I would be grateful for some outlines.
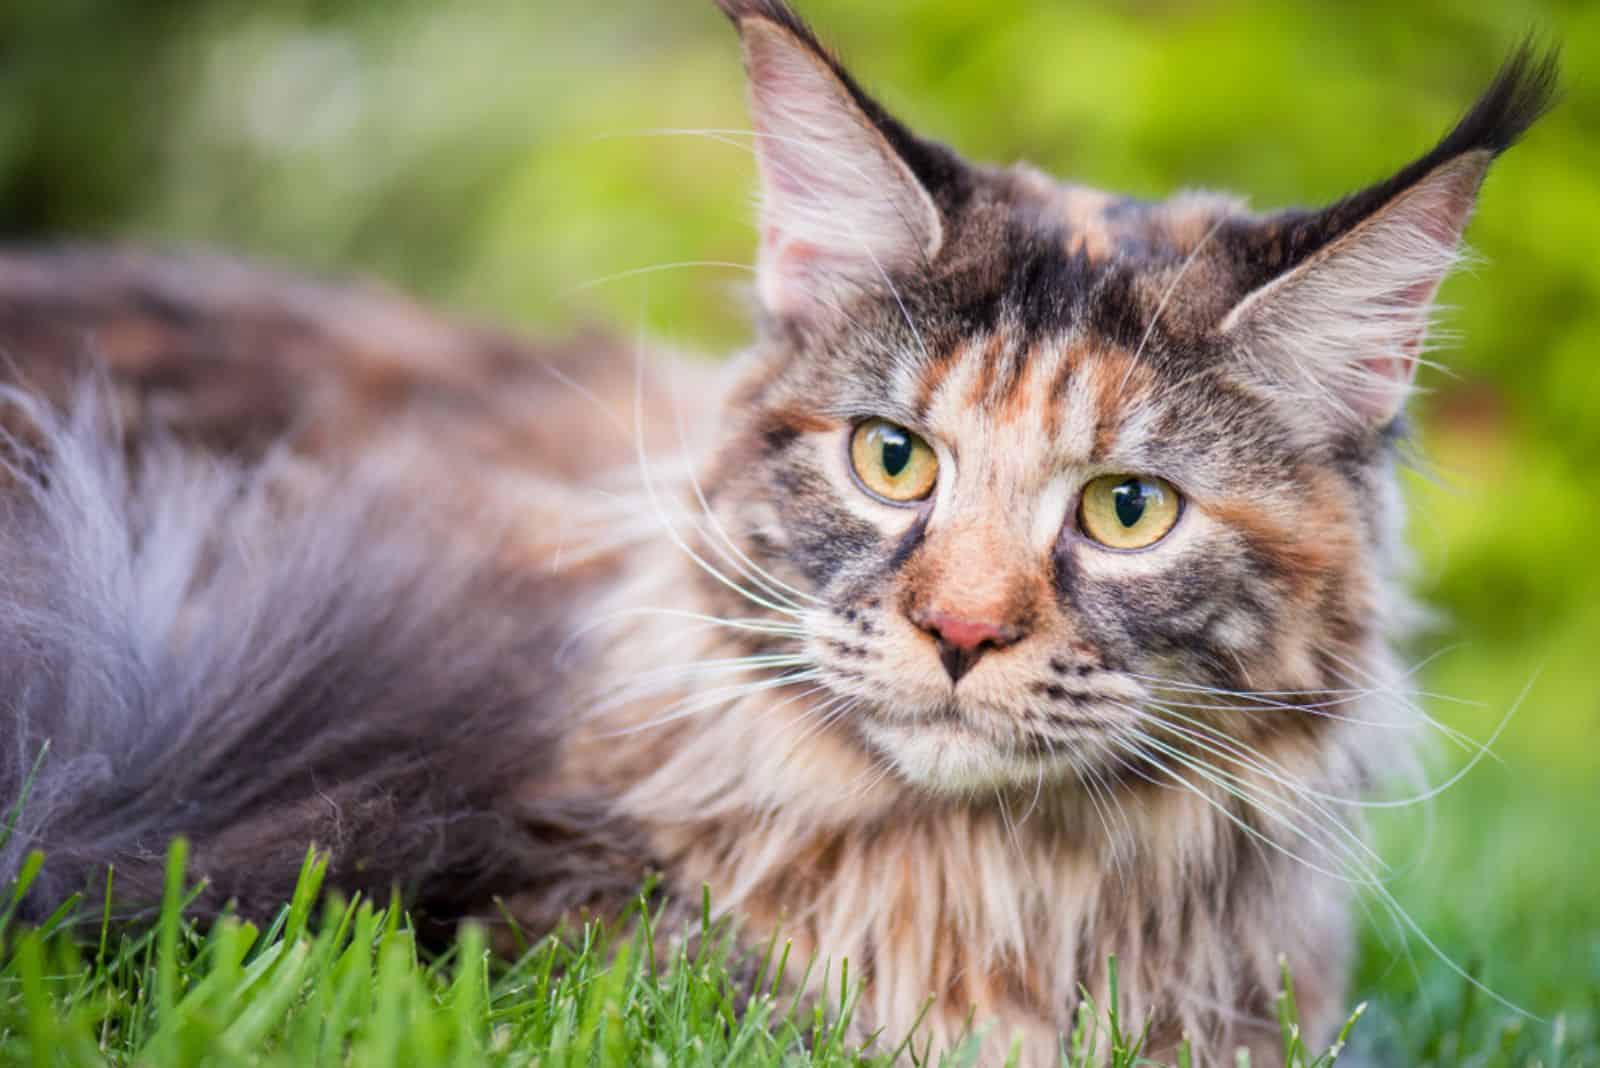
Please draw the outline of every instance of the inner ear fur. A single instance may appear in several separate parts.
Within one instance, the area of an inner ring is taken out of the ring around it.
[[[1432,150],[1391,177],[1317,212],[1288,213],[1262,220],[1244,242],[1250,251],[1241,268],[1249,291],[1224,318],[1219,328],[1247,354],[1253,376],[1310,415],[1371,427],[1387,426],[1401,410],[1425,351],[1438,287],[1461,257],[1461,239],[1487,170],[1498,155],[1515,143],[1552,104],[1557,77],[1558,56],[1525,43],[1515,51],[1473,107]]]

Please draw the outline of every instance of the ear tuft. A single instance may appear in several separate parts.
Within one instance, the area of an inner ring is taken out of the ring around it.
[[[1459,240],[1491,156],[1482,150],[1444,164],[1292,270],[1251,293],[1225,318],[1221,329],[1244,343],[1264,381],[1305,413],[1322,412],[1348,422],[1380,426],[1391,421],[1403,405],[1424,351],[1438,287],[1461,257]]]
[[[717,7],[737,26],[747,19],[763,19],[789,28],[798,35],[811,36],[809,29],[789,5],[781,0],[714,0]]]
[[[1486,150],[1497,155],[1512,147],[1555,103],[1559,81],[1560,47],[1541,48],[1533,37],[1522,42],[1507,59],[1491,84],[1429,157],[1442,159],[1477,150]]]
[[[911,138],[868,97],[790,8],[773,0],[717,0],[738,27],[743,45],[762,188],[759,286],[765,308],[779,318],[813,319],[861,294],[890,288],[893,275],[925,264],[937,254],[944,238],[940,211],[899,147]]]
[[[1396,417],[1410,391],[1426,345],[1437,289],[1461,257],[1461,238],[1488,166],[1549,109],[1554,98],[1558,63],[1555,51],[1541,54],[1527,42],[1516,50],[1478,101],[1433,150],[1389,179],[1318,212],[1277,216],[1257,225],[1252,259],[1265,274],[1220,324],[1250,356],[1259,378],[1302,411],[1330,414],[1344,425],[1385,426]]]

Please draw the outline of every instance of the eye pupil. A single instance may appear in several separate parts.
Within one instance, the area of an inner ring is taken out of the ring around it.
[[[1144,516],[1149,498],[1144,483],[1136,479],[1131,479],[1115,487],[1112,491],[1115,513],[1119,522],[1126,528],[1134,528]]]
[[[1183,502],[1176,488],[1159,478],[1139,475],[1115,474],[1092,479],[1082,490],[1078,516],[1078,529],[1092,541],[1108,549],[1126,551],[1143,549],[1163,539],[1177,522]]]
[[[913,448],[910,439],[905,435],[886,430],[882,434],[881,460],[884,471],[892,478],[897,477],[904,471],[912,456]]]
[[[913,432],[881,419],[867,419],[852,430],[850,441],[850,462],[858,485],[869,494],[891,504],[908,506],[929,497],[937,477],[938,461],[931,447]]]

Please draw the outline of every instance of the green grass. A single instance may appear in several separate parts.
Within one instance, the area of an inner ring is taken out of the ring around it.
[[[38,855],[14,886],[0,924],[0,1064],[56,1068],[120,1065],[348,1066],[591,1065],[869,1066],[895,1063],[971,1065],[987,1048],[980,1033],[941,1057],[931,1057],[914,1036],[879,1036],[866,1053],[847,1040],[854,990],[846,964],[823,974],[822,995],[811,1004],[791,993],[806,968],[774,940],[751,968],[741,966],[704,903],[701,935],[658,955],[650,908],[643,896],[619,937],[593,923],[568,936],[547,936],[506,961],[491,953],[483,928],[467,925],[444,953],[424,953],[400,907],[319,896],[324,866],[309,856],[294,897],[264,930],[232,917],[202,929],[185,920],[184,848],[180,841],[169,855],[167,890],[161,913],[146,925],[116,926],[76,901],[35,929],[12,926],[11,913],[38,867]],[[1111,1004],[1103,1015],[1085,998],[1075,1031],[1064,1039],[1061,1064],[1074,1068],[1143,1066],[1144,1031],[1117,1011],[1116,960],[1111,959]],[[1279,996],[1285,1066],[1329,1068],[1336,1052],[1307,1050],[1298,1035],[1291,983]]]
[[[1373,1007],[1356,1033],[1355,1046],[1381,1057],[1380,1063],[1410,1066],[1477,1066],[1593,1068],[1600,1065],[1600,894],[1600,851],[1594,847],[1600,822],[1600,795],[1557,781],[1540,781],[1498,765],[1484,768],[1436,801],[1434,828],[1416,817],[1383,835],[1383,853],[1408,872],[1394,879],[1390,888],[1435,944],[1494,993],[1528,1010],[1516,1013],[1465,981],[1413,939],[1403,947],[1391,923],[1374,914],[1364,926],[1355,988]]]
[[[167,889],[160,913],[135,924],[110,922],[114,874],[100,902],[73,901],[36,928],[14,924],[11,917],[44,858],[35,853],[0,903],[0,1064],[66,1068],[95,1065],[401,1066],[500,1065],[887,1065],[902,1053],[903,1063],[965,1065],[1004,1049],[1004,1036],[976,1034],[944,1057],[931,1057],[912,1035],[881,1035],[864,1053],[847,1039],[855,990],[847,969],[794,960],[776,940],[756,956],[740,957],[703,902],[701,935],[659,951],[646,893],[616,932],[597,924],[531,941],[513,931],[520,950],[511,960],[492,953],[484,929],[468,925],[444,952],[424,952],[400,906],[321,895],[324,864],[309,855],[294,896],[264,929],[232,917],[203,929],[186,920],[185,846],[179,841],[169,855]],[[1448,822],[1475,828],[1475,835],[1441,834],[1410,817],[1379,829],[1389,855],[1412,860],[1389,882],[1392,892],[1434,942],[1475,977],[1467,982],[1371,902],[1359,957],[1357,988],[1363,997],[1333,1050],[1307,1050],[1299,1039],[1291,976],[1285,975],[1278,1001],[1284,1066],[1328,1068],[1348,1045],[1361,1065],[1575,1068],[1600,1064],[1600,901],[1563,881],[1568,867],[1525,830],[1553,803],[1539,791],[1492,771],[1448,796],[1457,804]],[[1111,959],[1111,1003],[1103,1014],[1085,998],[1074,1033],[1063,1038],[1062,1065],[1145,1066],[1141,1022],[1120,1015]],[[1576,837],[1598,824],[1600,798],[1568,812]],[[820,967],[824,993],[816,1003],[792,994],[807,969]],[[1578,860],[1600,880],[1600,861],[1588,850]],[[1531,1012],[1500,1004],[1501,997],[1520,999]]]
[[[1390,172],[1438,135],[1528,28],[1565,40],[1568,75],[1561,106],[1495,168],[1468,238],[1488,263],[1451,280],[1443,296],[1461,341],[1441,355],[1453,374],[1425,371],[1417,424],[1445,485],[1410,485],[1421,594],[1448,619],[1415,653],[1460,646],[1426,670],[1423,687],[1483,703],[1429,705],[1452,725],[1483,739],[1536,671],[1538,681],[1489,762],[1431,804],[1432,837],[1421,809],[1379,826],[1382,854],[1401,869],[1392,893],[1443,951],[1532,1016],[1519,1016],[1477,991],[1378,913],[1362,927],[1352,999],[1371,1002],[1351,1042],[1388,1065],[1600,1068],[1600,685],[1600,568],[1593,563],[1600,425],[1594,340],[1600,330],[1600,140],[1600,5],[1569,0],[1271,5],[1234,0],[1108,5],[1087,0],[802,0],[802,6],[888,103],[919,128],[988,160],[1028,159],[1082,181],[1152,197],[1190,183],[1243,190],[1261,207],[1327,199]],[[743,149],[661,130],[747,125],[734,39],[709,3],[618,0],[588,7],[512,0],[161,0],[12,0],[0,13],[0,235],[43,241],[88,237],[217,245],[290,264],[375,274],[440,303],[545,331],[599,321],[723,353],[748,336],[744,305],[727,292],[743,271],[695,266],[597,284],[612,275],[679,261],[750,262],[752,163]],[[27,1060],[40,1045],[19,982],[26,952],[43,970],[41,1020],[85,1021],[107,1060],[130,1062],[157,1019],[151,953],[114,939],[70,963],[63,931],[35,939],[4,935],[6,1061]],[[378,1047],[371,1005],[427,1006],[448,995],[453,962],[411,962],[392,979],[405,990],[338,1017],[353,1050]],[[188,963],[169,972],[196,1021],[222,1012],[189,1000],[216,952],[186,933],[174,950]],[[288,1006],[251,1055],[289,1062],[295,1028],[323,1027],[309,1001]],[[810,1029],[772,1009],[759,1047],[781,1062]],[[629,957],[625,1018],[643,1028],[653,986]],[[493,967],[489,1004],[516,1014],[518,965]],[[706,1015],[684,1027],[712,1051],[730,1048]],[[407,939],[382,908],[372,938]],[[574,975],[595,973],[610,957],[593,948]],[[364,950],[369,988],[383,959],[375,942]],[[272,951],[264,932],[253,940],[243,968]],[[405,1033],[393,1040],[402,1053],[431,1048]],[[715,1060],[664,1045],[668,1061]],[[497,1036],[486,1008],[476,1041]],[[331,913],[297,936],[316,940]]]

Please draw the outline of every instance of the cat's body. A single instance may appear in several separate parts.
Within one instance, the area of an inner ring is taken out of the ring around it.
[[[467,577],[443,597],[406,594],[373,637],[346,623],[319,635],[326,660],[287,668],[312,678],[376,647],[418,712],[369,717],[339,699],[301,727],[341,738],[321,764],[307,756],[247,803],[218,795],[230,777],[155,776],[139,796],[154,812],[134,852],[158,856],[161,835],[188,833],[219,891],[266,904],[282,873],[251,897],[238,858],[265,837],[281,860],[310,838],[335,849],[334,877],[351,886],[409,882],[437,912],[472,911],[499,894],[535,926],[580,909],[620,910],[649,869],[677,899],[697,902],[703,885],[753,945],[776,931],[865,981],[858,1024],[897,1040],[931,998],[925,1033],[943,1044],[973,1022],[991,1028],[993,1057],[1017,1034],[1030,1064],[1048,1064],[1085,988],[1103,1003],[1107,956],[1120,959],[1124,1012],[1149,1021],[1157,1056],[1188,1035],[1209,1058],[1240,1044],[1270,1051],[1280,954],[1296,975],[1304,1024],[1320,1042],[1341,1016],[1349,896],[1372,868],[1345,804],[1404,760],[1408,709],[1389,644],[1401,624],[1395,424],[1438,286],[1486,166],[1545,106],[1552,70],[1519,58],[1443,145],[1391,181],[1324,211],[1255,217],[1217,196],[1142,204],[1051,181],[1029,170],[976,168],[885,117],[778,3],[726,3],[745,42],[766,194],[761,277],[763,339],[731,369],[653,359],[598,339],[547,352],[437,322],[396,300],[275,279],[232,265],[89,254],[0,258],[0,338],[22,384],[66,406],[83,355],[103,362],[126,442],[139,454],[146,424],[172,428],[185,450],[267,462],[271,472],[217,496],[253,502],[190,550],[176,580],[201,607],[162,634],[170,646],[229,622],[208,589],[217,573],[254,576],[248,545],[282,520],[306,552],[317,532],[302,516],[347,500],[380,502],[330,526],[328,553],[352,558],[344,581],[380,590],[432,554]],[[77,805],[97,815],[52,884],[63,891],[131,847],[106,834],[105,796],[50,780],[61,801],[23,829],[49,850]],[[13,487],[12,542],[71,523],[71,465]],[[434,761],[443,779],[484,767],[484,788],[430,798],[428,836],[384,838]],[[1164,528],[1139,546],[1102,544],[1089,501],[1108,477],[1117,538],[1134,538],[1170,494]],[[245,700],[246,729],[210,757],[247,761],[285,698]],[[116,449],[70,449],[87,431],[57,428],[42,447],[115,469]],[[481,681],[498,697],[465,733],[442,729]],[[12,694],[28,744],[49,733],[54,707]],[[58,743],[56,754],[125,745],[136,723]],[[408,682],[466,647],[458,689]],[[440,520],[376,522],[398,497]],[[39,625],[40,648],[70,661],[64,626]],[[25,619],[38,586],[7,589],[9,614]],[[347,776],[347,746],[384,753]],[[465,641],[424,656],[431,627]],[[917,470],[932,472],[918,495],[896,496]],[[38,551],[40,571],[84,564]],[[144,501],[119,520],[142,538]]]
[[[1143,1015],[1173,982],[1204,991],[1208,1004],[1243,1004],[1267,1037],[1279,953],[1303,949],[1301,999],[1311,1014],[1337,1013],[1345,935],[1339,894],[1292,864],[1273,877],[1298,883],[1294,911],[1272,910],[1262,849],[1188,792],[1111,781],[937,801],[892,787],[879,764],[823,733],[788,689],[682,714],[678,699],[728,685],[728,677],[685,678],[624,706],[589,680],[628,680],[747,651],[687,615],[726,613],[730,593],[693,563],[653,516],[658,505],[691,537],[694,505],[679,453],[719,411],[730,376],[704,364],[650,360],[650,375],[637,385],[638,353],[596,337],[543,349],[439,320],[383,293],[303,283],[227,261],[88,252],[0,256],[0,315],[15,380],[69,411],[95,368],[133,456],[168,453],[171,433],[185,450],[259,464],[284,446],[289,469],[272,476],[304,487],[292,513],[319,517],[355,484],[450,518],[397,539],[421,556],[447,546],[475,568],[513,548],[512,571],[535,580],[527,615],[568,635],[620,611],[628,616],[567,647],[555,672],[553,650],[512,666],[530,693],[561,686],[529,714],[565,720],[564,760],[550,768],[544,731],[520,740],[529,772],[488,831],[467,825],[455,831],[475,848],[505,844],[513,863],[464,897],[433,895],[433,908],[483,909],[491,893],[505,897],[531,930],[555,924],[575,907],[620,914],[647,873],[663,872],[669,892],[694,905],[704,884],[758,945],[773,928],[792,941],[795,961],[819,952],[871,978],[860,1019],[910,1023],[932,996],[929,1032],[947,1040],[973,1019],[993,1027],[997,1044],[1022,1027],[1040,1058],[1071,1023],[1078,983],[1102,997],[1107,953],[1119,955],[1127,1010]],[[333,848],[332,809],[271,832],[278,861],[253,870],[272,879],[221,879],[213,899],[269,911],[283,895],[307,837]],[[197,870],[218,878],[264,848],[252,837],[209,859],[202,828],[180,821],[170,828],[201,840]],[[367,868],[357,884],[374,891],[414,874],[371,852],[356,834],[345,845]],[[630,514],[640,530],[616,551],[596,551]],[[1315,747],[1300,756],[1331,790],[1354,770],[1322,771]],[[1267,947],[1246,973],[1232,948],[1253,937]],[[571,807],[585,823],[552,837],[553,810]],[[165,838],[140,842],[157,886]],[[362,471],[366,457],[398,456],[404,473]],[[439,608],[442,614],[506,610],[494,599]],[[546,839],[578,861],[546,873]],[[644,421],[646,488],[635,446],[635,398]],[[285,361],[258,361],[265,332]],[[552,590],[543,580],[551,571],[581,580]],[[595,494],[622,491],[616,511]],[[133,900],[136,872],[119,872]]]

